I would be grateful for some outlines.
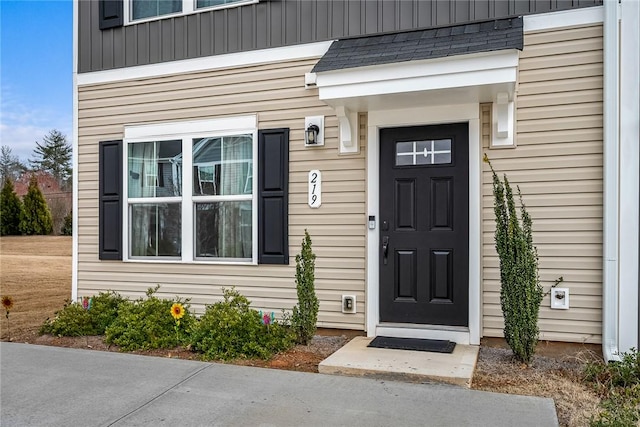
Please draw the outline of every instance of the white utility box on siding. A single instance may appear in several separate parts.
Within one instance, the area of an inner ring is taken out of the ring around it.
[[[550,293],[551,301],[551,309],[569,309],[569,288],[552,288]]]

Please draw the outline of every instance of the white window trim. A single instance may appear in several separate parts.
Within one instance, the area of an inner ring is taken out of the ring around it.
[[[224,9],[232,8],[250,4],[258,3],[261,0],[244,0],[226,4],[210,6],[201,8],[196,8],[196,0],[182,0],[182,10],[179,12],[150,17],[136,20],[132,20],[131,16],[132,14],[132,0],[124,0],[124,26],[133,25],[168,18],[179,16],[188,15],[205,11]]]
[[[253,139],[253,176],[257,176],[257,158],[258,154],[257,115],[248,115],[244,116],[224,117],[207,120],[174,122],[155,124],[135,124],[125,126],[124,134],[123,165],[123,179],[125,184],[123,190],[123,261],[128,262],[153,263],[182,263],[205,264],[258,265],[258,190],[254,180],[251,195],[213,196],[216,201],[252,200],[252,256],[250,261],[227,259],[217,260],[195,257],[194,252],[195,241],[194,237],[195,217],[194,202],[204,202],[213,200],[211,196],[193,196],[191,191],[187,192],[183,191],[180,200],[182,204],[182,254],[180,258],[159,257],[155,258],[131,258],[129,252],[129,207],[131,203],[161,203],[165,201],[177,202],[177,197],[162,198],[128,198],[128,170],[128,144],[153,140],[182,140],[183,164],[182,183],[193,181],[192,156],[183,153],[191,153],[193,139],[201,137],[220,137],[232,134],[250,134]]]

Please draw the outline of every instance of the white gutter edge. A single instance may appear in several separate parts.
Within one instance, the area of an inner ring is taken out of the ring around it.
[[[618,247],[619,243],[618,232],[619,199],[618,194],[619,128],[619,32],[618,27],[619,17],[617,0],[604,0],[604,83],[604,119],[603,174],[604,178],[603,199],[603,302],[602,346],[603,354],[606,361],[619,360],[618,337]]]
[[[73,0],[73,67],[72,71],[73,85],[73,90],[72,149],[72,162],[73,166],[72,175],[72,189],[73,193],[72,208],[72,267],[71,300],[76,301],[78,297],[78,197],[78,131],[78,86],[77,77],[78,55],[78,0]]]

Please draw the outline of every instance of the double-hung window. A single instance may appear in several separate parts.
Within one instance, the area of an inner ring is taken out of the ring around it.
[[[219,8],[257,2],[257,0],[129,0],[129,22],[152,19],[158,17],[175,14],[191,13],[208,8]]]
[[[124,210],[127,258],[138,260],[218,261],[255,263],[257,259],[257,205],[254,181],[257,147],[256,116],[241,116],[204,121],[132,126],[125,127],[126,202]]]
[[[193,174],[192,197],[195,219],[194,237],[195,241],[195,257],[199,259],[210,259],[221,258],[243,260],[252,260],[252,237],[253,223],[252,219],[253,181],[253,143],[254,139],[252,134],[239,134],[216,137],[209,137],[193,139],[192,144]]]
[[[128,144],[127,157],[128,172],[127,177],[129,222],[130,226],[129,241],[130,257],[171,257],[176,258],[181,256],[182,236],[181,214],[182,190],[180,179],[182,171],[182,140],[155,140],[154,141],[136,142]]]
[[[182,12],[182,0],[131,0],[131,5],[130,12],[132,21],[141,19],[150,18]]]

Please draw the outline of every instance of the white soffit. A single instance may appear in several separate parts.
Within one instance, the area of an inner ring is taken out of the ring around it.
[[[341,99],[377,96],[382,95],[490,85],[509,83],[515,85],[519,53],[516,49],[456,56],[443,58],[404,62],[374,66],[350,68],[317,73],[316,83],[319,90],[319,98],[331,104]]]

